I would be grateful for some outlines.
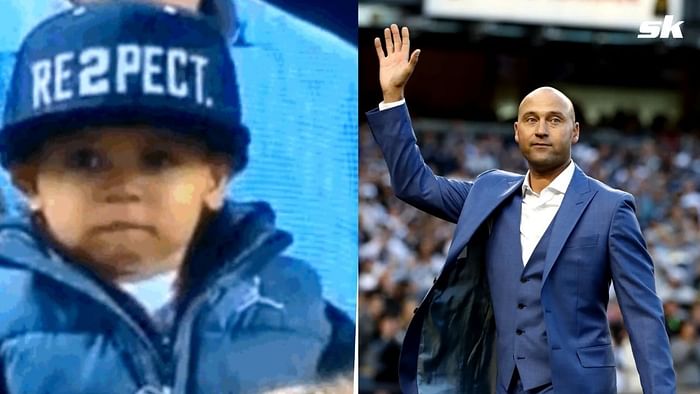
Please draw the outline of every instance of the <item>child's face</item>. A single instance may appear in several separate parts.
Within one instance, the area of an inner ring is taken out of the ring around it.
[[[205,149],[195,142],[155,133],[146,126],[102,127],[98,130],[88,130],[50,141],[43,147],[37,159],[12,171],[16,181],[28,194],[32,208],[43,216],[51,236],[71,254],[92,265],[96,272],[113,280],[143,277],[179,266],[200,220],[203,209],[216,210],[222,206],[228,174],[227,166],[223,160],[212,159]]]

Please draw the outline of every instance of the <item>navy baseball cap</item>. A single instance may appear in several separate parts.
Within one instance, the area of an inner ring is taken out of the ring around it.
[[[3,127],[0,131],[0,160],[3,166],[8,167],[34,153],[45,140],[59,134],[91,126],[150,124],[156,128],[190,136],[206,143],[210,150],[231,155],[234,173],[246,165],[249,136],[247,128],[242,124],[240,99],[234,66],[225,37],[204,18],[183,9],[125,2],[81,6],[59,14],[43,22],[25,38],[19,51],[7,96]]]

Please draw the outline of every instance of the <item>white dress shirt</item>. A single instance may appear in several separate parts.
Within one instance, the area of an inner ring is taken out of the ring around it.
[[[572,159],[566,168],[546,187],[538,194],[531,189],[529,179],[530,171],[527,172],[522,188],[522,196],[523,194],[520,228],[520,234],[523,264],[526,265],[534,250],[558,211],[574,174],[575,165]]]
[[[546,187],[538,194],[531,189],[529,179],[530,171],[527,172],[522,188],[522,208],[520,226],[520,236],[523,265],[526,265],[534,250],[560,208],[565,193],[573,177],[575,167],[573,159],[566,168]],[[405,104],[405,98],[398,101],[388,103],[380,102],[378,108],[382,111]]]
[[[381,111],[393,108],[405,104],[405,99],[400,99],[402,100],[386,103],[383,102],[385,101],[380,102],[378,106],[379,110]]]

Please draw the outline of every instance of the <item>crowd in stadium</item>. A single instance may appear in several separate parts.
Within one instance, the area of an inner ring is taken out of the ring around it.
[[[612,186],[632,193],[636,197],[637,215],[655,265],[657,294],[662,299],[679,388],[683,390],[700,389],[700,297],[700,132],[682,123],[681,127],[659,115],[647,127],[635,116],[621,112],[592,126],[582,127],[581,140],[573,149],[573,160],[587,174]],[[359,340],[360,390],[365,393],[397,393],[398,359],[403,335],[415,308],[440,272],[454,229],[453,225],[423,213],[398,200],[393,194],[385,164],[367,126],[363,125],[360,132],[359,275]],[[435,173],[453,178],[469,180],[488,169],[497,168],[525,174],[527,167],[511,135],[493,132],[482,124],[481,128],[459,132],[443,129],[416,129],[422,155]],[[608,313],[616,354],[618,392],[642,393],[620,310],[611,287],[611,300]]]

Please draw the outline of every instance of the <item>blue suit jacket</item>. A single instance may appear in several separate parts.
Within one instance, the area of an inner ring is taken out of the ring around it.
[[[549,344],[554,390],[558,393],[615,393],[615,364],[606,314],[609,287],[612,280],[630,338],[635,359],[645,393],[675,393],[675,379],[661,304],[655,292],[653,264],[636,218],[634,200],[629,193],[613,189],[586,175],[577,167],[552,228],[542,283],[541,298]],[[508,291],[512,289],[488,289],[483,268],[483,242],[470,242],[476,233],[486,224],[490,214],[511,194],[520,191],[525,176],[497,170],[487,171],[472,182],[450,180],[433,174],[420,155],[406,105],[381,112],[375,109],[367,114],[373,134],[383,153],[389,169],[395,194],[402,200],[424,211],[458,224],[442,272],[418,309],[410,325],[403,345],[400,372],[401,385],[404,393],[464,393],[489,392],[489,367],[492,348],[493,314],[488,299],[489,292]]]

